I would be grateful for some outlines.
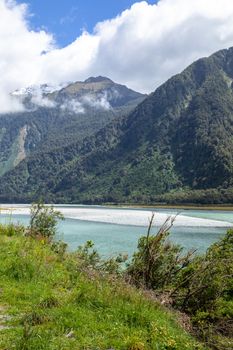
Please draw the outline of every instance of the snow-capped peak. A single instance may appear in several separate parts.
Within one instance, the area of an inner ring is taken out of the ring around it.
[[[52,93],[56,91],[58,91],[67,86],[71,83],[68,82],[66,83],[61,83],[56,85],[54,84],[46,84],[36,85],[32,85],[28,87],[24,87],[20,89],[18,89],[12,92],[12,95],[15,96],[25,96],[30,95],[34,96],[39,94],[40,95]]]

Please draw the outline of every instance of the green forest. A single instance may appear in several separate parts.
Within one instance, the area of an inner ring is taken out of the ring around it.
[[[17,165],[1,176],[0,189],[0,197],[2,202],[30,202],[42,197],[46,202],[65,203],[142,203],[147,204],[159,202],[170,203],[175,202],[209,204],[232,203],[233,153],[232,133],[233,129],[233,90],[232,86],[233,66],[233,48],[217,52],[208,58],[201,59],[195,62],[181,73],[171,78],[142,101],[132,112],[115,116],[110,123],[109,116],[105,121],[106,125],[102,127],[98,124],[95,131],[90,129],[94,115],[88,120],[89,132],[80,131],[81,138],[78,133],[79,123],[74,127],[69,123],[68,142],[64,139],[65,133],[49,132],[37,150],[30,153]],[[45,123],[42,128],[48,128]],[[64,115],[61,120],[64,124]]]

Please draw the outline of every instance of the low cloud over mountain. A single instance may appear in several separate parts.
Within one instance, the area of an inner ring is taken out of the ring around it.
[[[35,31],[30,28],[30,16],[26,5],[19,4],[12,0],[0,0],[0,112],[4,112],[20,110],[22,106],[17,99],[10,98],[8,94],[16,89],[34,84],[51,83],[55,84],[67,81],[83,80],[88,76],[102,74],[142,92],[150,92],[172,75],[179,72],[188,64],[200,57],[205,56],[219,49],[233,45],[233,0],[161,0],[156,4],[150,5],[145,1],[137,2],[129,9],[121,13],[117,17],[97,24],[93,33],[84,32],[71,44],[62,48],[58,48],[52,34],[42,30]]]

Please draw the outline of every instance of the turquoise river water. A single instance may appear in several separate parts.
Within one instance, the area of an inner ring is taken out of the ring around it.
[[[92,240],[95,244],[97,250],[104,256],[111,256],[120,253],[126,253],[130,255],[134,252],[137,246],[138,238],[146,233],[148,227],[130,225],[112,224],[101,222],[65,218],[65,220],[59,223],[57,239],[61,239],[68,243],[70,250],[75,250],[78,246],[83,244],[88,240]],[[171,229],[170,240],[183,246],[185,250],[195,248],[200,253],[204,252],[209,246],[225,233],[229,227],[201,226],[176,226]],[[233,212],[229,211],[205,210],[182,210],[182,215],[191,217],[228,222],[233,224]],[[0,214],[0,223],[15,222],[26,224],[29,222],[29,215]],[[154,209],[158,212],[165,213],[168,215],[177,213],[177,210],[161,209]],[[153,227],[153,232],[157,231],[159,227]],[[98,210],[106,210],[103,207]],[[127,211],[129,209],[123,209]]]

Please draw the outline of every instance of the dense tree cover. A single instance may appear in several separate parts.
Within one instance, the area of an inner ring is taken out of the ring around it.
[[[64,88],[53,93],[45,94],[44,98],[55,104],[53,108],[37,106],[32,104],[33,99],[30,94],[24,98],[25,112],[5,114],[0,114],[0,176],[12,169],[17,165],[17,160],[21,147],[26,156],[36,153],[41,153],[46,152],[75,143],[94,133],[102,128],[107,124],[114,119],[127,114],[140,102],[145,98],[145,95],[141,94],[129,89],[125,86],[119,85],[104,77],[89,78],[85,83],[79,82],[73,83]],[[20,134],[24,128],[26,130],[24,140],[20,141]],[[81,106],[84,109],[80,112],[73,101],[76,101],[77,106]],[[70,109],[63,107],[70,105]],[[103,105],[101,108],[101,97]]]
[[[212,188],[204,190],[191,190],[187,188],[181,191],[175,191],[165,194],[157,196],[151,198],[151,202],[163,202],[169,204],[204,204],[202,205],[209,204],[233,204],[233,187],[228,187],[226,188],[222,188],[212,189]]]
[[[208,58],[198,60],[181,73],[170,79],[136,107],[134,111],[127,116],[116,119],[95,134],[57,149],[33,155],[22,162],[14,169],[1,178],[0,191],[1,200],[17,199],[21,201],[36,200],[41,194],[46,201],[98,203],[105,202],[136,202],[149,203],[157,201],[165,201],[172,202],[176,197],[179,201],[199,203],[233,202],[231,194],[228,195],[227,189],[232,188],[233,170],[233,92],[232,88],[233,74],[233,48],[216,53]]]

